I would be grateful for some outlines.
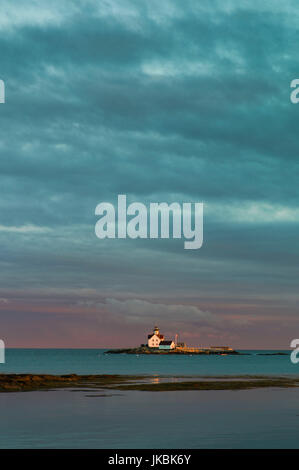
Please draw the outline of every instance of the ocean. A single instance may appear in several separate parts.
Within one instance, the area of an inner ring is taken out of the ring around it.
[[[264,350],[239,351],[249,355],[228,355],[224,356],[216,355],[207,356],[203,355],[177,355],[171,356],[112,354],[105,354],[106,349],[6,349],[6,364],[0,364],[0,373],[38,373],[61,374],[75,373],[80,374],[142,374],[151,375],[155,374],[172,375],[212,375],[259,374],[264,375],[299,374],[299,364],[293,364],[290,360],[290,351]],[[283,351],[287,355],[258,355],[261,354],[271,354]]]
[[[299,388],[267,388],[250,390],[188,391],[158,392],[103,390],[62,390],[8,393],[0,393],[0,448],[104,448],[108,449],[141,448],[157,449],[212,448],[299,448]],[[250,351],[251,355],[237,356],[162,356],[106,355],[104,350],[7,349],[6,354],[6,364],[0,364],[0,373],[45,373],[62,374],[67,373],[90,374],[139,374],[176,376],[197,375],[239,375],[256,374],[299,375],[299,366],[291,363],[289,355],[279,356],[259,356],[260,351]]]

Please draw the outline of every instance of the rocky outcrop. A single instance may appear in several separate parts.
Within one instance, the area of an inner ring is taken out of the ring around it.
[[[142,347],[136,348],[114,349],[106,350],[105,354],[134,354],[136,355],[143,354],[166,355],[164,354],[179,355],[224,355],[231,354],[235,355],[242,354],[234,350],[214,350],[192,351],[175,349],[169,350],[162,350],[154,348]]]
[[[96,387],[103,388],[108,387],[116,383],[121,383],[128,380],[135,379],[137,376],[107,375],[75,375],[77,374],[59,375],[33,374],[0,374],[0,392],[32,391],[37,390],[47,390],[61,388],[74,388],[83,386],[87,388],[92,387]]]
[[[126,391],[133,390],[159,392],[167,391],[210,390],[241,390],[257,388],[276,387],[286,388],[299,386],[299,377],[259,376],[232,376],[200,377],[196,376],[191,380],[186,377],[176,377],[177,381],[165,381],[166,377],[161,377],[162,381],[156,376],[110,375],[62,375],[58,376],[54,375],[16,374],[0,374],[0,393],[13,392],[47,390],[58,389],[71,389],[77,391],[93,393],[85,396],[95,396],[99,397],[104,396],[113,396],[113,394],[93,394],[98,390],[115,390]]]

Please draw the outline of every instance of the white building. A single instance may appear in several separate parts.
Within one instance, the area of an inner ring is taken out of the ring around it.
[[[170,350],[175,348],[175,345],[174,341],[161,341],[159,345],[159,349],[164,350]]]
[[[148,347],[153,348],[159,348],[160,342],[163,341],[164,341],[164,335],[161,335],[157,326],[155,326],[153,332],[153,333],[148,335]]]

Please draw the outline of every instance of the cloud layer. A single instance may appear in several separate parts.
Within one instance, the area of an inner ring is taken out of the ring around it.
[[[298,315],[298,179],[299,173],[297,131],[298,107],[290,103],[290,81],[298,75],[296,62],[298,9],[295,1],[210,2],[141,0],[65,1],[42,5],[34,0],[4,1],[0,21],[0,77],[6,83],[6,104],[0,106],[1,134],[0,178],[1,182],[0,219],[1,258],[0,265],[1,296],[9,302],[0,302],[2,331],[10,345],[86,346],[126,344],[121,335],[122,326],[143,319],[137,328],[139,335],[155,321],[174,332],[179,328],[194,345],[204,332],[220,342],[229,341],[236,347],[281,347],[288,347]],[[204,246],[197,252],[184,252],[181,241],[115,240],[99,241],[94,234],[94,208],[101,201],[116,202],[117,194],[127,194],[129,200],[146,203],[158,201],[204,201]],[[105,305],[100,313],[85,302]],[[85,329],[84,339],[75,337],[76,328]]]

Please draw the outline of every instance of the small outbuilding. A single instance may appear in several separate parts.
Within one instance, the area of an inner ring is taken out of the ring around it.
[[[175,348],[175,345],[174,341],[161,341],[159,345],[159,349],[164,350],[170,350]]]

